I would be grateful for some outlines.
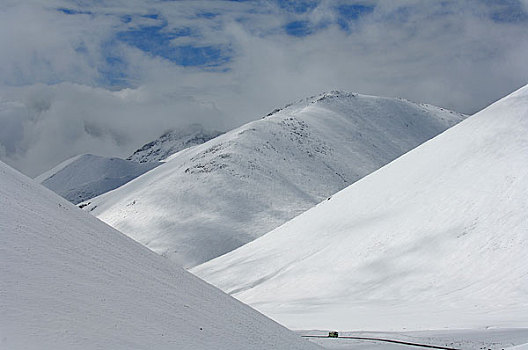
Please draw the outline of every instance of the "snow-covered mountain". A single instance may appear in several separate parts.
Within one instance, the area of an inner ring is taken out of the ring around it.
[[[126,183],[159,165],[160,162],[142,163],[116,158],[103,157],[90,154],[83,154],[64,161],[52,169],[38,176],[35,180],[71,202],[75,204],[79,203],[114,189]]]
[[[504,327],[528,327],[528,265],[525,260],[528,246],[528,89],[527,85],[349,187],[266,235],[230,253],[195,268],[196,274],[287,326],[302,329],[361,329],[384,330]]]
[[[126,159],[142,163],[147,162],[155,162],[162,161],[171,155],[189,147],[201,144],[210,140],[222,134],[223,132],[208,130],[199,124],[191,124],[189,126],[169,131],[156,140],[146,144],[136,151]]]
[[[0,162],[0,233],[2,240],[0,251],[0,349],[51,349],[313,349],[318,348],[247,306],[228,296],[77,208],[65,200]]]
[[[76,156],[61,163],[52,169],[38,176],[35,180],[75,204],[82,202],[117,188],[157,166],[166,158],[179,151],[205,142],[223,133],[222,132],[205,130],[200,124],[193,124],[189,126],[169,131],[164,134],[158,139],[143,146],[126,159],[104,157],[88,154]]]
[[[114,191],[98,197],[82,205],[99,218],[155,251],[186,267],[194,266],[230,251],[264,234],[430,138],[463,119],[462,115],[433,106],[413,103],[405,100],[337,92],[333,92],[301,101],[227,133],[205,143],[182,151],[172,156],[162,165]]]

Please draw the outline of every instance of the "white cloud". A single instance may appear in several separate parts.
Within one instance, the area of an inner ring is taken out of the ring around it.
[[[107,155],[125,155],[169,128],[191,121],[199,121],[216,128],[232,127],[256,118],[283,104],[330,89],[345,89],[369,94],[399,96],[422,102],[428,102],[465,112],[474,112],[527,82],[528,68],[525,63],[528,54],[527,21],[508,22],[492,20],[493,2],[470,1],[426,2],[416,0],[365,2],[377,5],[372,13],[351,22],[349,32],[342,31],[337,24],[336,1],[321,1],[318,7],[306,13],[286,13],[273,1],[244,2],[208,1],[182,1],[166,2],[133,0],[89,3],[89,8],[67,0],[35,1],[21,5],[16,1],[6,1],[0,6],[0,115],[2,158],[26,173],[34,175],[75,154],[89,152]],[[192,35],[173,38],[168,45],[218,46],[228,50],[231,60],[217,69],[179,66],[174,62],[115,40],[115,33],[144,26],[165,24],[162,32],[187,28]],[[307,20],[313,23],[315,34],[300,38],[285,35],[284,24],[294,20]],[[108,73],[123,74],[115,79],[132,87],[121,91],[112,91]],[[110,53],[123,61],[120,67],[109,66],[107,58]],[[67,9],[78,14],[66,14],[57,8]],[[197,18],[196,14],[205,12],[211,14]],[[348,5],[354,1],[339,1]]]
[[[89,151],[96,154],[125,156],[130,154],[136,147],[158,137],[161,132],[190,121],[206,122],[211,115],[220,113],[213,106],[188,95],[161,92],[147,87],[114,91],[67,83],[51,86],[35,85],[30,88],[12,89],[3,93],[21,102],[0,102],[0,121],[2,128],[0,135],[7,162],[33,176],[66,158]]]

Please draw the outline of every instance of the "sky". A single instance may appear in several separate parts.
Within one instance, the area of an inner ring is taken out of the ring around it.
[[[36,176],[64,160],[81,153],[126,157],[142,145],[157,138],[165,131],[198,122],[211,129],[226,130],[259,118],[276,108],[305,97],[332,90],[343,90],[374,95],[400,97],[441,106],[465,113],[472,114],[528,82],[528,0],[382,0],[378,1],[304,0],[178,0],[1,0],[0,8],[0,159],[30,176]]]

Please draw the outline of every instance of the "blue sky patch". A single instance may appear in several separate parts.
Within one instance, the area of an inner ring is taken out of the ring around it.
[[[98,73],[98,82],[104,86],[111,87],[127,87],[130,85],[128,79],[129,67],[128,63],[120,51],[119,44],[116,40],[110,40],[103,43],[101,48],[104,58],[101,64],[97,67]]]
[[[123,15],[125,16],[121,16],[120,18],[123,23],[130,23],[132,20],[132,16],[128,15]]]
[[[157,14],[148,14],[146,15],[145,15],[140,16],[144,18],[155,19],[155,20],[159,19],[159,15]]]
[[[200,12],[196,14],[196,17],[201,18],[211,19],[216,17],[217,15],[218,17],[218,13],[208,12]]]
[[[201,66],[214,67],[230,62],[231,56],[226,53],[224,48],[220,46],[208,46],[198,47],[190,45],[185,45],[174,47],[174,56],[178,64],[184,66]]]
[[[176,31],[164,31],[165,25],[163,26],[151,26],[143,27],[139,29],[122,32],[117,33],[116,37],[120,41],[157,56],[161,56],[170,60],[171,40],[183,36],[190,36],[192,31],[188,28],[184,28]]]
[[[89,11],[85,11],[77,10],[69,8],[57,8],[57,11],[61,12],[67,15],[80,15],[78,14],[85,15],[92,15],[93,13]]]
[[[287,23],[284,27],[285,30],[288,35],[299,37],[303,37],[309,35],[313,33],[313,30],[310,25],[310,22],[306,20],[302,20],[298,21],[294,21]]]
[[[338,13],[338,19],[337,21],[341,29],[348,31],[350,26],[350,22],[357,20],[363,16],[370,14],[374,11],[374,6],[366,5],[354,4],[352,5],[342,5],[337,7],[336,9]]]
[[[277,0],[279,7],[288,11],[293,12],[298,14],[302,14],[311,11],[318,6],[319,2],[318,0]]]
[[[105,58],[105,65],[99,68],[98,70],[100,74],[100,81],[104,86],[119,87],[121,88],[130,86],[127,72],[128,68],[128,64],[119,56],[109,56]]]
[[[174,46],[170,41],[176,38],[186,36],[192,36],[192,31],[189,27],[170,31],[165,30],[166,25],[163,26],[149,26],[140,28],[140,29],[117,33],[116,39],[120,41],[137,48],[154,56],[158,56],[183,66],[217,66],[228,62],[231,58],[226,48],[219,45],[213,46],[184,45]]]
[[[513,23],[528,22],[528,13],[524,11],[523,5],[517,0],[502,0],[495,3],[490,14],[491,19],[496,22],[503,23]]]

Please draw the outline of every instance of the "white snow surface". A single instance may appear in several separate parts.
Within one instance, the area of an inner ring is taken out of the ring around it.
[[[104,221],[158,253],[168,257],[184,267],[191,267],[226,253],[266,233],[318,203],[323,199],[345,187],[463,119],[465,116],[433,106],[413,103],[402,99],[386,98],[339,92],[332,92],[304,100],[273,112],[264,118],[247,124],[200,145],[179,152],[168,158],[164,164],[123,186],[118,189],[93,199],[85,208]]]
[[[292,329],[381,330],[505,327],[528,327],[528,265],[525,260],[528,246],[528,89],[527,85],[368,176],[266,235],[232,252],[195,268],[194,273]]]
[[[222,134],[223,132],[205,129],[201,124],[192,124],[187,126],[169,131],[165,133],[158,139],[146,144],[136,151],[126,159],[142,163],[147,162],[154,162],[163,161],[173,154],[185,149],[208,141]]]
[[[320,338],[307,338],[311,341],[322,346],[326,349],[359,350],[363,349],[374,350],[393,350],[410,349],[408,345],[388,342],[372,339],[381,339],[407,342],[417,344],[467,350],[481,350],[485,349],[494,350],[512,350],[525,349],[528,344],[528,328],[488,328],[484,329],[434,330],[423,331],[391,332],[339,332],[339,338],[327,338],[328,331],[299,331],[298,333],[304,336],[308,335],[313,336],[324,336]],[[350,339],[350,337],[370,338],[369,340],[365,339]]]
[[[295,334],[147,249],[28,178],[0,162],[0,278],[0,348],[12,350],[51,349],[221,349],[314,349],[318,347]]]
[[[160,162],[142,163],[116,158],[111,158],[88,154],[83,154],[64,161],[52,169],[38,176],[35,180],[71,202],[75,204],[79,203],[114,189],[126,183],[159,165]]]

